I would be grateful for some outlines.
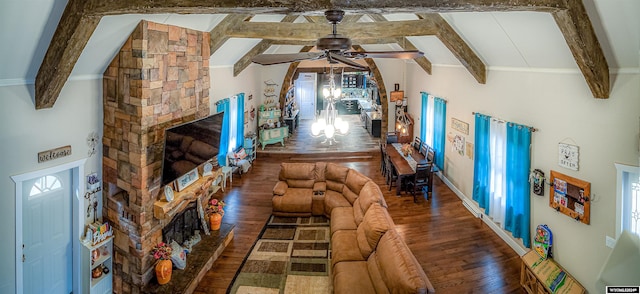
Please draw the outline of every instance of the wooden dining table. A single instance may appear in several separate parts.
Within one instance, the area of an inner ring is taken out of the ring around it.
[[[397,174],[396,194],[399,195],[401,194],[402,186],[402,181],[404,178],[411,177],[415,176],[415,170],[411,166],[405,157],[390,143],[386,145],[386,151],[389,157],[390,161],[396,170]],[[426,158],[416,150],[414,150],[410,156],[418,163],[426,163]]]

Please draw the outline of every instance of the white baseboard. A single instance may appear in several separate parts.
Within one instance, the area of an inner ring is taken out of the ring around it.
[[[488,217],[478,205],[467,197],[440,172],[436,173],[440,179],[459,197],[462,202],[463,206],[468,209],[471,214],[477,218],[480,218],[486,224],[508,245],[519,255],[521,256],[528,252],[528,249],[522,246],[515,240],[504,230],[489,217]]]

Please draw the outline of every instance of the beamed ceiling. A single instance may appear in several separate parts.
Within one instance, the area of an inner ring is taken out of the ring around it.
[[[437,38],[466,69],[478,83],[485,84],[487,77],[487,66],[474,49],[451,25],[441,14],[455,12],[543,12],[552,16],[589,88],[594,98],[608,98],[610,90],[609,69],[604,53],[582,1],[578,0],[480,0],[470,1],[454,0],[446,1],[424,0],[420,1],[354,0],[313,1],[283,0],[274,5],[274,1],[222,1],[172,0],[166,1],[144,0],[69,0],[59,22],[37,74],[35,82],[35,103],[37,109],[52,107],[85,47],[103,17],[130,14],[227,14],[211,31],[211,55],[215,54],[227,41],[235,39],[256,39],[256,44],[234,64],[234,75],[237,75],[250,65],[250,59],[255,55],[267,52],[273,45],[285,45],[312,46],[316,39],[329,33],[332,27],[323,19],[322,12],[327,9],[338,8],[347,11],[347,16],[338,29],[339,33],[350,37],[355,45],[393,44],[400,49],[415,49],[419,47],[411,41],[416,37],[431,36]],[[264,14],[276,14],[287,15],[279,22],[261,22],[251,18]],[[397,13],[412,14],[414,19],[389,21],[384,15]],[[426,72],[431,74],[431,61],[425,56],[414,61]]]

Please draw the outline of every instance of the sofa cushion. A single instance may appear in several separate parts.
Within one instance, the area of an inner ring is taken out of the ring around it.
[[[286,182],[282,181],[278,181],[274,187],[273,190],[273,194],[275,195],[279,195],[281,196],[285,194],[288,188],[288,186]]]
[[[326,170],[326,167],[327,163],[325,162],[317,162],[315,165],[315,178],[316,182],[325,182],[326,180],[325,174]]]
[[[358,194],[360,193],[362,188],[364,187],[366,183],[371,181],[370,179],[354,169],[349,169],[345,183],[353,193]]]
[[[325,215],[329,216],[330,218],[332,210],[332,209],[336,207],[352,207],[351,203],[340,193],[335,191],[329,190],[328,189],[325,193],[324,203],[325,203],[324,207],[325,209]]]
[[[353,261],[349,262],[342,262],[336,265],[333,269],[333,289],[336,294],[344,293],[355,294],[367,294],[376,293],[376,291],[367,270],[367,262],[361,261]]]
[[[380,274],[387,287],[393,293],[434,293],[435,291],[424,271],[407,246],[402,240],[398,233],[393,229],[386,232],[380,240],[376,249],[376,259]]]
[[[335,207],[331,212],[330,220],[331,234],[339,230],[357,230],[357,225],[355,222],[353,215],[353,207]]]
[[[335,232],[331,237],[331,260],[332,268],[336,264],[345,261],[363,261],[367,260],[362,256],[358,247],[357,234],[356,230],[341,230]]]
[[[327,189],[342,193],[344,184],[349,170],[349,168],[344,166],[339,165],[332,163],[327,163],[325,173],[325,177],[327,184]]]
[[[290,188],[281,196],[273,196],[272,201],[272,206],[274,214],[277,212],[294,213],[302,213],[310,215],[312,207],[312,193],[311,189],[294,188]]]
[[[373,182],[374,181],[369,181],[361,190],[359,196],[353,204],[355,209],[354,210],[354,219],[356,224],[360,224],[366,212],[373,203],[379,203],[381,206],[386,208],[386,203],[384,199],[383,195],[378,185]]]
[[[377,255],[375,251],[367,258],[367,269],[372,282],[376,292],[376,294],[381,293],[390,293],[382,277],[380,270],[378,266]]]
[[[296,188],[307,188],[312,189],[315,182],[315,164],[311,163],[281,163],[281,170],[279,176],[280,180],[286,181],[289,187]]]
[[[382,208],[379,204],[375,203],[370,206],[365,215],[362,222],[358,225],[357,232],[358,246],[362,255],[366,259],[375,250],[382,235],[393,226],[389,216],[385,208]]]

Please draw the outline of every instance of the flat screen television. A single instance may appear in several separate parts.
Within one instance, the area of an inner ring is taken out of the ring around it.
[[[174,126],[165,130],[164,151],[162,169],[162,186],[167,185],[183,175],[209,160],[214,159],[217,163],[217,156],[219,152],[223,117],[224,117],[224,111],[204,118]]]

